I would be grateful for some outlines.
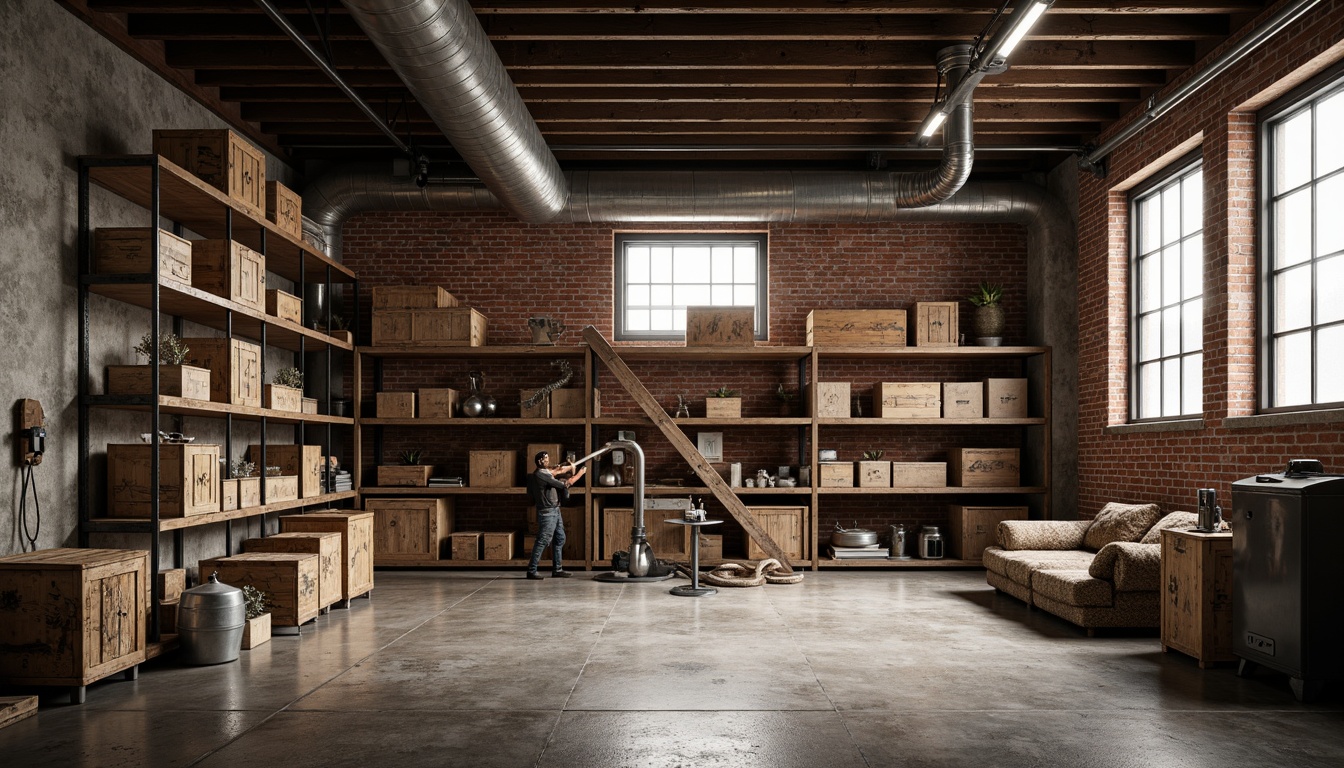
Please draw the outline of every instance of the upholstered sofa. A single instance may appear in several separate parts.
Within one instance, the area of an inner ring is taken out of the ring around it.
[[[1064,521],[1003,521],[997,528],[997,545],[986,549],[983,556],[987,581],[994,588],[1087,629],[1090,636],[1096,628],[1143,628],[1160,626],[1159,604],[1161,529],[1193,526],[1197,520],[1193,512],[1172,512],[1164,517],[1156,504],[1129,505],[1110,503],[1092,520]]]

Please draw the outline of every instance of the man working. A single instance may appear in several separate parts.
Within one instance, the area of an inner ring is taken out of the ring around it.
[[[528,476],[527,487],[533,503],[537,509],[538,532],[529,563],[526,578],[531,579],[541,579],[538,568],[542,553],[548,545],[552,545],[553,563],[552,576],[559,578],[567,578],[571,575],[562,568],[562,549],[566,540],[560,506],[569,496],[568,488],[585,474],[586,468],[575,469],[572,463],[551,471],[549,452],[541,451],[534,456],[535,471]],[[565,475],[570,475],[569,479],[559,479]]]

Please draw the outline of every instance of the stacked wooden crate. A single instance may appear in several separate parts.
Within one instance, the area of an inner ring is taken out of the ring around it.
[[[436,286],[382,286],[373,288],[372,344],[379,346],[483,346],[486,338],[486,318],[474,309],[460,306],[457,298],[443,288]]]

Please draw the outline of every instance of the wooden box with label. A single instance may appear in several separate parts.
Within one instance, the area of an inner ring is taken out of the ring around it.
[[[263,389],[261,379],[261,349],[259,345],[237,339],[213,338],[191,338],[182,340],[189,350],[186,363],[211,370],[211,401],[254,407],[261,407]]]
[[[755,307],[711,306],[687,306],[686,311],[686,337],[685,342],[687,347],[750,347],[755,345]]]
[[[952,485],[964,487],[1017,487],[1020,483],[1020,448],[960,448],[950,449],[947,455]]]
[[[287,515],[280,518],[281,532],[332,531],[340,534],[343,560],[342,591],[346,601],[370,592],[374,584],[373,543],[374,513],[364,511],[342,511],[327,510],[299,515]]]
[[[1028,508],[1024,506],[975,506],[949,505],[949,532],[947,541],[949,553],[953,558],[976,561],[981,560],[984,549],[996,543],[996,533],[999,522],[1007,520],[1027,520]]]
[[[267,181],[265,186],[266,190],[266,218],[277,225],[277,227],[297,240],[303,240],[302,217],[302,199],[300,195],[277,181]]]
[[[226,557],[200,560],[198,572],[207,578],[212,572],[217,573],[220,582],[236,587],[251,586],[268,595],[273,626],[297,627],[315,618],[320,614],[320,558],[317,554],[297,553],[249,552]]]
[[[1174,649],[1195,658],[1202,669],[1222,661],[1234,661],[1232,612],[1233,600],[1233,533],[1210,533],[1166,528],[1161,533],[1161,644],[1164,652]]]
[[[517,451],[469,451],[469,468],[468,487],[478,488],[497,487],[505,488],[516,486],[516,469],[518,461]]]
[[[275,384],[268,384],[263,387],[264,396],[263,401],[264,407],[274,410],[292,413],[301,413],[303,406],[303,395],[301,389]]]
[[[854,462],[821,462],[818,467],[818,487],[822,488],[833,487],[847,488],[854,487]]]
[[[1028,380],[1024,378],[987,378],[985,382],[985,416],[991,418],[1028,418],[1028,403],[1027,398]]]
[[[220,511],[220,449],[219,445],[183,444],[159,444],[160,480],[158,492],[160,518],[180,518],[212,513]],[[108,446],[108,510],[111,517],[149,518],[151,514],[151,501],[154,495],[150,479],[153,446],[146,444],[113,444]]]
[[[448,554],[447,545],[454,521],[454,514],[451,500],[442,498],[370,498],[365,500],[365,509],[374,513],[374,545],[373,552],[375,565],[391,565],[444,559]]]
[[[915,307],[915,346],[926,347],[957,347],[959,342],[959,302],[951,302],[916,302]]]
[[[186,365],[168,366],[159,366],[159,395],[207,401],[211,399],[211,373],[208,369]],[[148,395],[153,391],[152,380],[153,368],[149,365],[120,366],[120,365],[107,366],[107,395]]]
[[[422,388],[417,391],[419,418],[426,419],[440,419],[453,418],[458,409],[460,396],[458,390],[447,388]]]
[[[376,418],[390,418],[409,419],[415,417],[416,409],[416,392],[380,392],[375,394],[375,410]]]
[[[890,309],[840,310],[818,310],[810,311],[807,319],[806,332],[807,346],[871,346],[906,347],[906,311]]]
[[[865,460],[858,462],[858,487],[865,488],[890,488],[892,484],[892,461]]]
[[[512,530],[508,532],[482,532],[482,559],[486,561],[507,561],[513,558],[516,535]]]
[[[151,256],[151,242],[153,230],[149,228],[98,228],[94,234],[94,250],[93,269],[96,274],[147,274],[152,272],[154,262]],[[160,229],[159,234],[159,276],[191,286],[192,277],[192,242]]]
[[[298,493],[300,498],[311,498],[322,494],[322,447],[317,445],[266,444],[266,465],[279,466],[283,476],[296,476],[298,480]],[[249,459],[261,466],[261,446],[253,443],[248,449]]]
[[[919,382],[911,383],[889,382],[881,382],[873,386],[873,404],[874,416],[881,418],[941,418],[941,385],[936,382]]]
[[[450,541],[451,559],[457,561],[479,561],[481,557],[481,531],[462,531],[449,534]]]
[[[298,324],[302,324],[302,310],[303,304],[302,299],[287,292],[276,289],[267,289],[266,294],[266,313],[277,318]]]
[[[265,256],[235,241],[217,240],[203,240],[194,242],[192,250],[192,286],[260,312],[264,312],[266,307],[265,284]]]
[[[982,418],[984,414],[984,386],[982,382],[944,382],[942,386],[942,418],[955,419]]]
[[[410,285],[396,285],[394,286],[375,286],[372,290],[372,309],[377,310],[402,309],[431,309],[459,307],[459,300],[446,290],[438,286]]]
[[[262,538],[253,538],[245,541],[243,547],[245,552],[293,553],[318,555],[318,603],[321,611],[344,599],[342,588],[342,575],[341,534],[334,532],[290,532],[270,535]]]
[[[152,136],[154,152],[186,170],[227,195],[246,212],[257,220],[265,219],[266,165],[265,155],[235,132],[225,129],[206,129],[202,130],[154,130]]]
[[[849,382],[817,382],[816,387],[816,418],[851,418],[851,386]],[[804,388],[805,397],[811,398],[811,384]]]

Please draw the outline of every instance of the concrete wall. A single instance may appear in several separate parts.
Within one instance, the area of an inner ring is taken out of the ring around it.
[[[77,157],[92,154],[149,153],[153,128],[224,127],[222,122],[50,0],[6,0],[0,4],[0,204],[0,330],[0,396],[8,409],[21,397],[41,400],[47,418],[48,450],[36,473],[42,513],[39,548],[77,545],[78,314],[77,309]],[[93,386],[100,391],[104,364],[135,362],[131,347],[149,327],[148,312],[95,298],[91,306]],[[3,424],[5,466],[0,471],[0,556],[22,550],[19,519],[20,471],[14,462],[12,416]],[[92,424],[95,453],[107,442],[130,442],[149,429],[147,416],[99,414]],[[92,197],[92,221],[98,226],[147,226],[148,213],[98,189]],[[223,551],[223,525],[187,533],[184,550],[186,562]],[[146,537],[95,538],[94,545],[145,546]],[[213,442],[221,426],[197,421],[184,426]],[[271,157],[267,175],[292,183],[292,171]],[[279,430],[275,437],[285,441],[291,430]]]

